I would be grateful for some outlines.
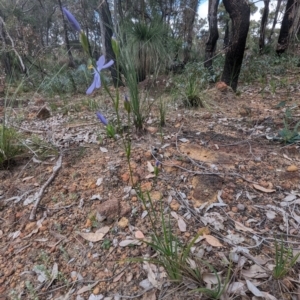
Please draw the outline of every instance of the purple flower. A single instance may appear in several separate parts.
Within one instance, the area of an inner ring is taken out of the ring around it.
[[[78,22],[74,16],[65,8],[63,7],[62,9],[64,14],[75,31],[81,32],[81,28]]]
[[[94,78],[92,83],[90,87],[87,89],[86,94],[91,94],[94,90],[96,88],[100,88],[101,86],[101,81],[100,74],[101,70],[102,70],[111,66],[115,62],[112,60],[105,64],[105,58],[103,54],[98,60],[97,62],[97,66],[96,70],[94,67]]]
[[[160,161],[156,160],[155,165],[155,167],[159,167],[160,163],[161,165]]]
[[[96,112],[96,114],[99,120],[106,126],[108,125],[108,121],[106,119],[100,112]]]

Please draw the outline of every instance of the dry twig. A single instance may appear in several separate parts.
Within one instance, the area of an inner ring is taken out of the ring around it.
[[[44,192],[47,187],[53,180],[56,176],[58,172],[62,165],[62,155],[60,155],[54,167],[53,168],[53,172],[52,174],[45,183],[40,189],[39,191],[35,193],[34,198],[35,198],[35,202],[32,210],[30,214],[29,220],[31,221],[35,220],[36,216],[36,211],[39,204],[42,198]]]

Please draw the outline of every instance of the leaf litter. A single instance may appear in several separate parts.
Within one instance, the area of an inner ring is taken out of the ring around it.
[[[274,240],[282,237],[295,253],[299,252],[300,244],[298,237],[300,220],[299,149],[298,144],[282,146],[265,136],[276,136],[271,124],[267,127],[252,125],[267,122],[271,114],[273,122],[280,122],[280,111],[270,110],[280,99],[269,97],[262,99],[245,90],[235,104],[238,109],[228,111],[226,103],[219,102],[208,119],[201,118],[206,112],[183,109],[179,112],[168,112],[168,121],[162,141],[155,133],[148,132],[146,139],[136,138],[131,161],[133,174],[157,204],[162,198],[165,217],[171,216],[172,229],[182,243],[189,243],[196,234],[200,234],[192,248],[193,256],[186,263],[193,268],[197,267],[197,257],[213,266],[224,283],[226,276],[223,269],[231,265],[233,275],[225,293],[237,297],[276,299],[283,299],[283,291],[272,280],[272,270],[274,266]],[[5,294],[12,290],[29,295],[24,282],[32,282],[40,299],[78,296],[82,299],[120,299],[124,296],[144,298],[149,293],[151,299],[168,289],[172,290],[173,283],[168,282],[164,268],[150,262],[134,261],[133,258],[152,257],[155,261],[157,254],[144,241],[150,241],[153,233],[149,219],[149,215],[130,183],[124,151],[118,142],[104,138],[100,145],[95,134],[99,128],[92,113],[84,111],[77,114],[87,116],[87,124],[70,124],[68,118],[58,114],[44,121],[24,119],[22,127],[43,132],[50,129],[56,146],[67,151],[62,157],[62,167],[52,176],[53,169],[59,162],[53,156],[43,160],[36,157],[26,165],[13,169],[11,176],[4,176],[0,184],[1,198],[5,202],[0,212],[1,228],[0,293]],[[209,271],[206,265],[202,265],[201,273],[205,284],[212,286],[217,284],[215,273]],[[299,290],[299,278],[291,271],[289,275],[293,277],[294,284],[288,287],[289,299],[295,299],[292,295]],[[193,150],[195,145],[209,156],[208,160],[195,159]],[[239,113],[243,106],[253,106],[253,115],[242,117]],[[105,219],[99,217],[96,206],[106,203],[107,209]],[[162,164],[158,177],[153,176],[155,162],[154,157],[158,157]],[[29,221],[33,203],[37,202],[36,221]],[[184,155],[177,146],[178,141],[186,147]],[[108,206],[114,197],[118,200],[118,205]],[[67,289],[64,282],[72,283],[72,289]],[[127,226],[118,223],[124,216]],[[185,299],[186,294],[178,290],[178,295]],[[207,130],[209,123],[213,124],[213,131]],[[158,151],[148,150],[155,144]],[[199,178],[196,186],[193,180]],[[49,184],[44,186],[48,178]]]

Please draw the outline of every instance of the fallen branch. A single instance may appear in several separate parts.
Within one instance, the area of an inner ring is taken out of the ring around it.
[[[36,217],[36,211],[39,204],[42,198],[44,192],[47,187],[53,180],[56,176],[58,172],[62,165],[62,155],[60,155],[54,167],[53,168],[53,172],[52,174],[38,192],[36,192],[34,196],[35,200],[34,200],[35,202],[29,218],[30,221],[34,221]]]

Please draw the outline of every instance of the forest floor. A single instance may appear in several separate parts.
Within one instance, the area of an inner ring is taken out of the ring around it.
[[[83,101],[81,96],[47,98],[40,95],[21,95],[14,107],[10,108],[12,123],[29,137],[38,136],[44,143],[13,163],[9,168],[0,171],[0,299],[209,299],[204,295],[194,290],[198,285],[185,280],[180,284],[169,282],[164,268],[147,262],[132,259],[155,255],[154,251],[142,240],[150,238],[153,230],[145,207],[131,182],[122,139],[110,139],[105,136],[105,129],[95,116],[95,111],[87,103],[100,103],[101,111],[109,120],[113,115],[112,105],[101,89],[89,102]],[[239,97],[229,89],[213,85],[204,94],[205,108],[186,108],[166,94],[160,97],[168,101],[165,126],[160,129],[158,104],[154,103],[143,132],[131,134],[132,147],[131,164],[134,183],[144,194],[148,192],[158,214],[161,206],[157,204],[162,200],[164,213],[169,216],[174,235],[185,245],[200,233],[192,249],[193,255],[212,265],[224,282],[230,267],[229,282],[222,299],[299,299],[300,287],[298,261],[280,281],[271,277],[275,264],[275,241],[285,241],[285,247],[292,247],[294,255],[300,251],[300,143],[286,144],[276,138],[284,126],[283,119],[288,119],[292,129],[300,115],[300,87],[297,74],[290,74],[287,86],[279,88],[274,92],[257,84],[244,86],[241,82]],[[205,286],[213,288],[217,282],[214,273],[204,264],[200,268]],[[29,220],[36,196],[40,190],[41,198],[34,221]],[[161,162],[158,177],[154,176],[153,169],[156,159]],[[53,179],[43,191],[42,186],[52,175]],[[0,117],[5,108],[0,104]],[[45,151],[41,160],[41,148]]]

